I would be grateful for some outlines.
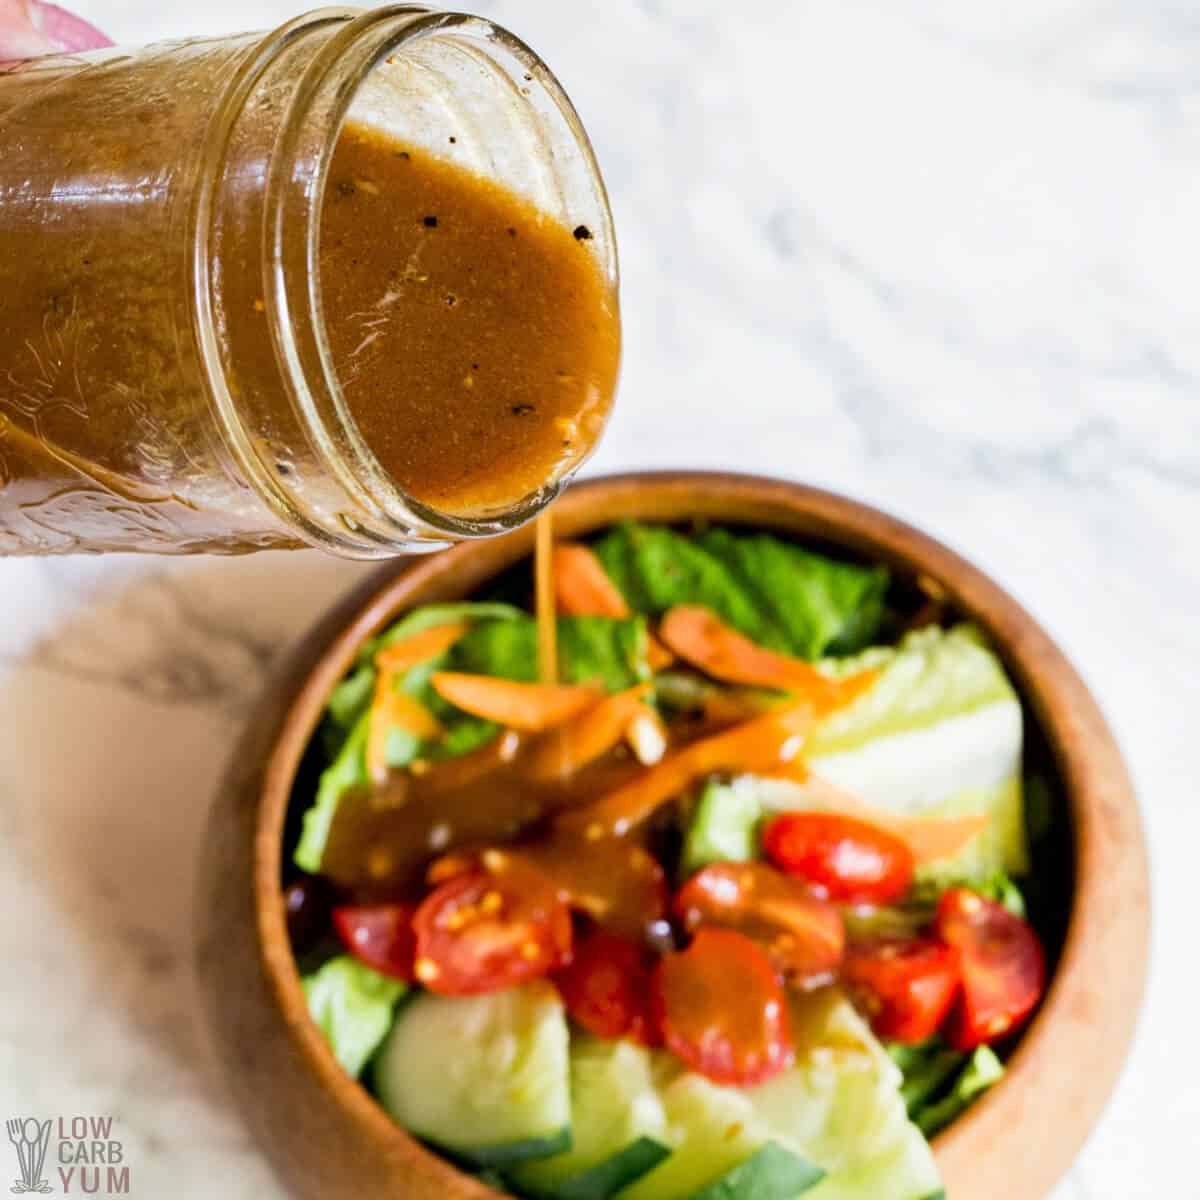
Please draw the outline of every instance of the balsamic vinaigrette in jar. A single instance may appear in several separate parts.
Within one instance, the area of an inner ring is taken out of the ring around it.
[[[454,516],[476,516],[508,507],[576,464],[594,445],[608,415],[616,380],[620,345],[619,322],[611,286],[589,244],[592,232],[582,225],[570,229],[495,182],[362,124],[347,124],[332,156],[321,219],[320,278],[328,341],[344,398],[361,434],[383,467],[411,498]]]

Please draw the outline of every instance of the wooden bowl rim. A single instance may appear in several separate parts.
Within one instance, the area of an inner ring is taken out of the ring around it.
[[[667,471],[605,476],[574,485],[555,506],[557,525],[573,533],[606,525],[618,518],[588,519],[596,509],[615,502],[635,514],[652,495],[678,507],[681,520],[689,501],[702,516],[780,528],[817,538],[933,579],[987,632],[1015,678],[1027,713],[1032,711],[1056,759],[1073,824],[1075,887],[1066,941],[1046,998],[1009,1061],[1005,1079],[932,1142],[950,1195],[966,1200],[984,1159],[1003,1164],[1006,1195],[1035,1195],[1065,1172],[1104,1107],[1123,1065],[1137,1023],[1145,982],[1150,909],[1145,845],[1133,787],[1118,747],[1086,685],[1048,635],[1009,594],[947,546],[879,510],[830,491],[760,476],[715,472]],[[316,663],[293,695],[264,771],[255,834],[253,886],[259,948],[272,995],[295,1049],[330,1099],[377,1142],[402,1155],[463,1200],[496,1195],[415,1141],[341,1068],[309,1014],[290,947],[281,897],[282,835],[294,775],[331,690],[350,665],[360,643],[412,604],[464,594],[527,553],[533,536],[528,527],[492,541],[461,544],[430,557],[383,567],[334,610],[353,614],[316,654]],[[1031,1155],[1028,1121],[1046,1122],[1054,1130]],[[768,517],[746,521],[745,507],[761,508]],[[313,632],[299,643],[313,657]]]

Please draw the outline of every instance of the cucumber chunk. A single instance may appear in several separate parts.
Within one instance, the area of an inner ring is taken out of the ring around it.
[[[754,779],[742,778],[729,783],[710,780],[701,794],[685,838],[682,857],[684,873],[689,875],[711,863],[722,861],[747,861],[758,856],[757,828],[763,812]]]
[[[619,1200],[684,1200],[696,1195],[746,1161],[769,1140],[765,1130],[757,1121],[747,1093],[718,1086],[690,1072],[679,1076],[665,1086],[661,1094],[668,1119],[668,1140],[673,1152],[668,1159],[619,1194]]]
[[[549,1200],[608,1200],[624,1187],[643,1176],[670,1155],[670,1149],[662,1143],[643,1137],[632,1143],[605,1161],[570,1179],[549,1194]]]
[[[825,1174],[822,1170],[771,1140],[724,1176],[699,1192],[692,1200],[793,1200],[819,1183]]]
[[[375,1061],[374,1084],[383,1107],[407,1130],[444,1150],[452,1157],[478,1167],[501,1166],[561,1152],[571,1145],[568,1070],[568,1031],[562,1004],[553,986],[541,979],[517,988],[480,996],[450,998],[422,992],[405,1007]]]
[[[584,1035],[572,1035],[570,1050],[570,1087],[573,1146],[564,1153],[520,1166],[511,1173],[512,1182],[525,1194],[562,1200],[604,1200],[651,1169],[669,1152],[662,1146],[667,1134],[667,1118],[652,1075],[652,1056],[646,1049],[625,1041],[608,1041]]]
[[[746,1094],[757,1118],[775,1140],[824,1169],[827,1176],[805,1196],[807,1200],[921,1200],[940,1189],[940,1179],[926,1140],[909,1119],[900,1091],[901,1073],[852,1006],[833,988],[821,993],[800,998],[794,1003],[793,1026],[799,1037],[796,1066]]]

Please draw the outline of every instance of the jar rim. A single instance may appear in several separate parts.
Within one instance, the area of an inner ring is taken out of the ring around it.
[[[336,527],[297,509],[294,498],[240,427],[235,402],[223,380],[211,380],[238,462],[279,515],[313,544],[346,555],[371,558],[504,533],[528,521],[550,502],[584,459],[571,463],[560,476],[504,510],[477,517],[453,515],[408,495],[384,468],[360,432],[342,392],[327,337],[321,291],[319,248],[321,207],[334,146],[359,92],[383,61],[417,43],[441,37],[472,38],[498,71],[505,71],[505,57],[521,70],[526,97],[535,89],[567,129],[574,163],[554,165],[584,172],[596,210],[588,218],[596,227],[595,250],[617,296],[618,272],[611,214],[594,152],[575,109],[552,72],[524,42],[486,18],[395,3],[378,9],[332,8],[315,11],[285,24],[261,41],[230,88],[210,140],[209,155],[220,155],[220,142],[252,92],[255,79],[293,39],[333,22],[339,26],[313,56],[291,93],[267,171],[264,196],[263,289],[276,357],[295,411],[316,455],[335,480],[347,503]],[[205,235],[211,219],[200,199],[197,220],[197,296],[202,312],[210,306]],[[285,254],[285,246],[302,238],[302,254]],[[298,163],[314,163],[315,170],[297,171]],[[296,231],[297,211],[304,228]]]

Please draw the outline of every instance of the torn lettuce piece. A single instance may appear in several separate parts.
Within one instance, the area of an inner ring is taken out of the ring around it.
[[[408,991],[406,983],[386,977],[346,954],[329,961],[302,981],[310,1015],[321,1031],[342,1067],[353,1077],[357,1077],[390,1030],[396,1002]]]
[[[856,650],[870,643],[879,630],[889,578],[887,569],[840,562],[811,552],[769,534],[712,529],[691,537],[663,526],[625,522],[602,534],[593,547],[605,569],[634,611],[656,617],[675,605],[697,605],[709,608],[735,629],[763,646],[809,659]]]
[[[784,633],[790,652],[810,660],[826,655],[838,656],[857,652],[870,645],[882,623],[889,573],[883,566],[868,567],[837,561],[764,533],[744,534],[716,527],[699,535],[696,541],[713,556],[728,564],[753,590],[760,606]]]
[[[567,683],[601,682],[608,691],[621,691],[649,678],[650,670],[647,657],[649,641],[645,618],[638,617],[623,619],[588,616],[584,617],[560,617],[557,624],[560,678]],[[449,652],[447,669],[533,683],[538,677],[536,621],[524,614],[518,619],[501,622],[486,621],[478,624]]]
[[[364,712],[348,735],[334,760],[320,775],[315,802],[304,812],[301,834],[293,855],[294,863],[309,874],[319,873],[321,860],[341,797],[345,792],[367,785],[366,746],[369,733],[369,714]]]
[[[913,1120],[927,1137],[931,1137],[960,1116],[977,1097],[981,1095],[1004,1076],[1004,1066],[990,1047],[981,1045],[973,1053],[946,1095],[933,1102],[917,1107]]]
[[[821,668],[839,676],[871,667],[879,672],[877,683],[854,702],[819,722],[805,750],[812,773],[842,788],[870,806],[899,815],[940,817],[984,813],[990,818],[988,827],[952,858],[922,868],[918,879],[957,881],[985,878],[1000,868],[1017,877],[1027,871],[1029,862],[1023,810],[1021,770],[1023,723],[1020,703],[999,661],[973,626],[961,625],[949,630],[930,628],[911,633],[896,647],[875,647],[854,658],[825,662]],[[758,795],[767,811],[821,807],[820,794],[791,781],[762,780]]]

